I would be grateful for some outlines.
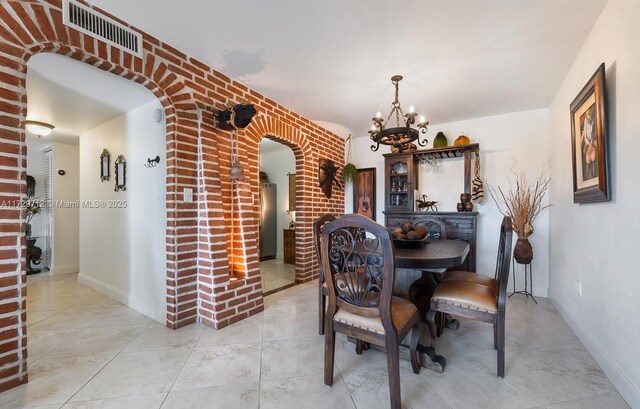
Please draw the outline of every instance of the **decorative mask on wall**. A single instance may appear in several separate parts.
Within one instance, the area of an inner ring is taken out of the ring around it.
[[[339,169],[332,160],[326,159],[319,159],[319,186],[327,198],[331,199],[332,193],[332,189],[334,181],[338,189],[342,189],[341,185],[339,181],[336,177]]]

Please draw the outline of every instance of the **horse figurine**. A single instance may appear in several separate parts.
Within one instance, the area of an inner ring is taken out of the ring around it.
[[[420,199],[416,199],[417,205],[417,206],[420,210],[425,209],[427,209],[424,211],[433,211],[437,213],[438,209],[436,205],[437,201],[429,201],[427,200],[427,196],[425,193]]]

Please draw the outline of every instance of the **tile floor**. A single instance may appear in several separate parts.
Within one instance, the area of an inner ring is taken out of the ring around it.
[[[285,264],[282,259],[273,259],[260,262],[260,268],[263,290],[264,294],[286,286],[294,285],[295,281],[295,265],[289,264]]]
[[[323,338],[317,335],[316,312],[317,287],[312,283],[297,286],[265,298],[265,312],[220,331],[195,325],[173,331],[76,282],[75,274],[52,277],[46,275],[29,277],[28,300],[29,384],[0,394],[0,408],[204,408],[314,409],[319,408],[375,409],[388,407],[386,361],[382,353],[372,349],[357,357],[352,344],[340,335],[336,355],[335,385],[330,388],[323,385]],[[407,361],[401,364],[402,399],[405,408],[497,408],[608,409],[628,407],[549,302],[541,298],[539,306],[516,297],[508,304],[506,379],[496,378],[491,326],[463,319],[459,331],[447,331],[439,341],[438,352],[448,357],[447,369],[441,374],[426,370],[414,376]]]

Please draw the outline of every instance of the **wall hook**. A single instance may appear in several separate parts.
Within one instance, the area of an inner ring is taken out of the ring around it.
[[[160,161],[160,157],[158,156],[157,155],[154,159],[148,158],[146,164],[144,164],[145,167],[150,168],[155,167]]]

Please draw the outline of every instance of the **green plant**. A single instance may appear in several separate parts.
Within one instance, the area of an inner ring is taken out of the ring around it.
[[[357,170],[356,166],[352,163],[346,163],[343,169],[343,177],[345,181],[345,183],[352,183],[355,179],[357,175]]]
[[[347,161],[343,169],[343,176],[345,183],[353,183],[357,176],[357,170],[356,165],[350,162],[351,158],[351,134],[347,139],[348,144]]]

